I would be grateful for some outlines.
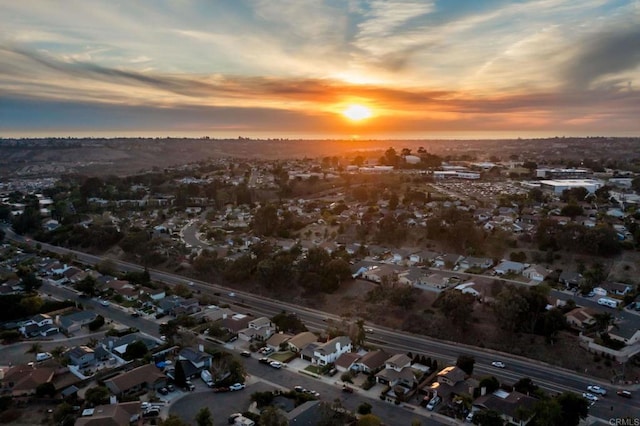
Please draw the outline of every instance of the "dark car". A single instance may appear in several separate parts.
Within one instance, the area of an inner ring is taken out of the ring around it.
[[[167,390],[170,392],[172,392],[176,390],[175,386],[172,384],[168,384],[167,386]]]
[[[216,387],[212,388],[212,390],[214,393],[229,392],[230,390],[230,388],[228,387]]]
[[[156,319],[159,319],[164,317],[167,315],[164,313],[157,313],[155,316]]]
[[[259,362],[265,364],[270,364],[271,360],[270,358],[263,357],[259,359]]]
[[[165,387],[163,387],[159,389],[158,392],[159,393],[162,395],[168,395],[169,392],[167,388]]]
[[[152,408],[143,413],[142,417],[146,418],[157,417],[161,414],[160,413],[158,409]]]
[[[240,355],[244,357],[251,357],[251,352],[247,351],[242,351]]]
[[[353,388],[350,387],[345,385],[344,387],[343,385],[342,392],[348,393],[352,393],[354,392]]]
[[[619,390],[621,391],[617,391],[617,395],[627,398],[631,398],[631,392],[626,390]]]
[[[136,318],[139,317],[140,317],[140,313],[138,312],[135,312],[131,313],[131,316]]]

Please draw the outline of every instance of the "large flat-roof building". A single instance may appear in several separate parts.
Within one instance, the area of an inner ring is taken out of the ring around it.
[[[586,189],[591,194],[604,185],[602,181],[591,179],[560,179],[558,180],[543,180],[539,181],[542,190],[550,190],[557,194],[561,194],[565,190],[582,187]]]

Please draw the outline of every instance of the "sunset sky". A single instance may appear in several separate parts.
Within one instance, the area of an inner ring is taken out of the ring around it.
[[[514,135],[640,135],[640,0],[549,0],[513,1],[491,0],[386,1],[256,0],[72,1],[0,0],[0,136],[85,135],[278,135],[368,136],[405,135],[428,137],[441,134],[487,135],[493,132]],[[372,116],[354,122],[342,113],[354,105]]]

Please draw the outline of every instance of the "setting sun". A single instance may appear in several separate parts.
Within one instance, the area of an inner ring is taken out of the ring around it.
[[[364,106],[360,105],[351,105],[345,109],[342,113],[347,119],[354,121],[360,121],[371,117],[372,113],[370,109]]]

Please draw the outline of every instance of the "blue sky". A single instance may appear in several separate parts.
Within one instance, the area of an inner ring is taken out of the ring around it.
[[[391,134],[431,135],[440,132],[492,132],[603,135],[638,135],[640,131],[640,0],[420,1],[257,0],[73,1],[0,0],[0,136],[104,134],[129,135],[150,133],[218,135],[293,133],[335,136],[358,134],[373,136]],[[355,123],[344,118],[340,112],[353,103],[371,108],[372,118]]]

